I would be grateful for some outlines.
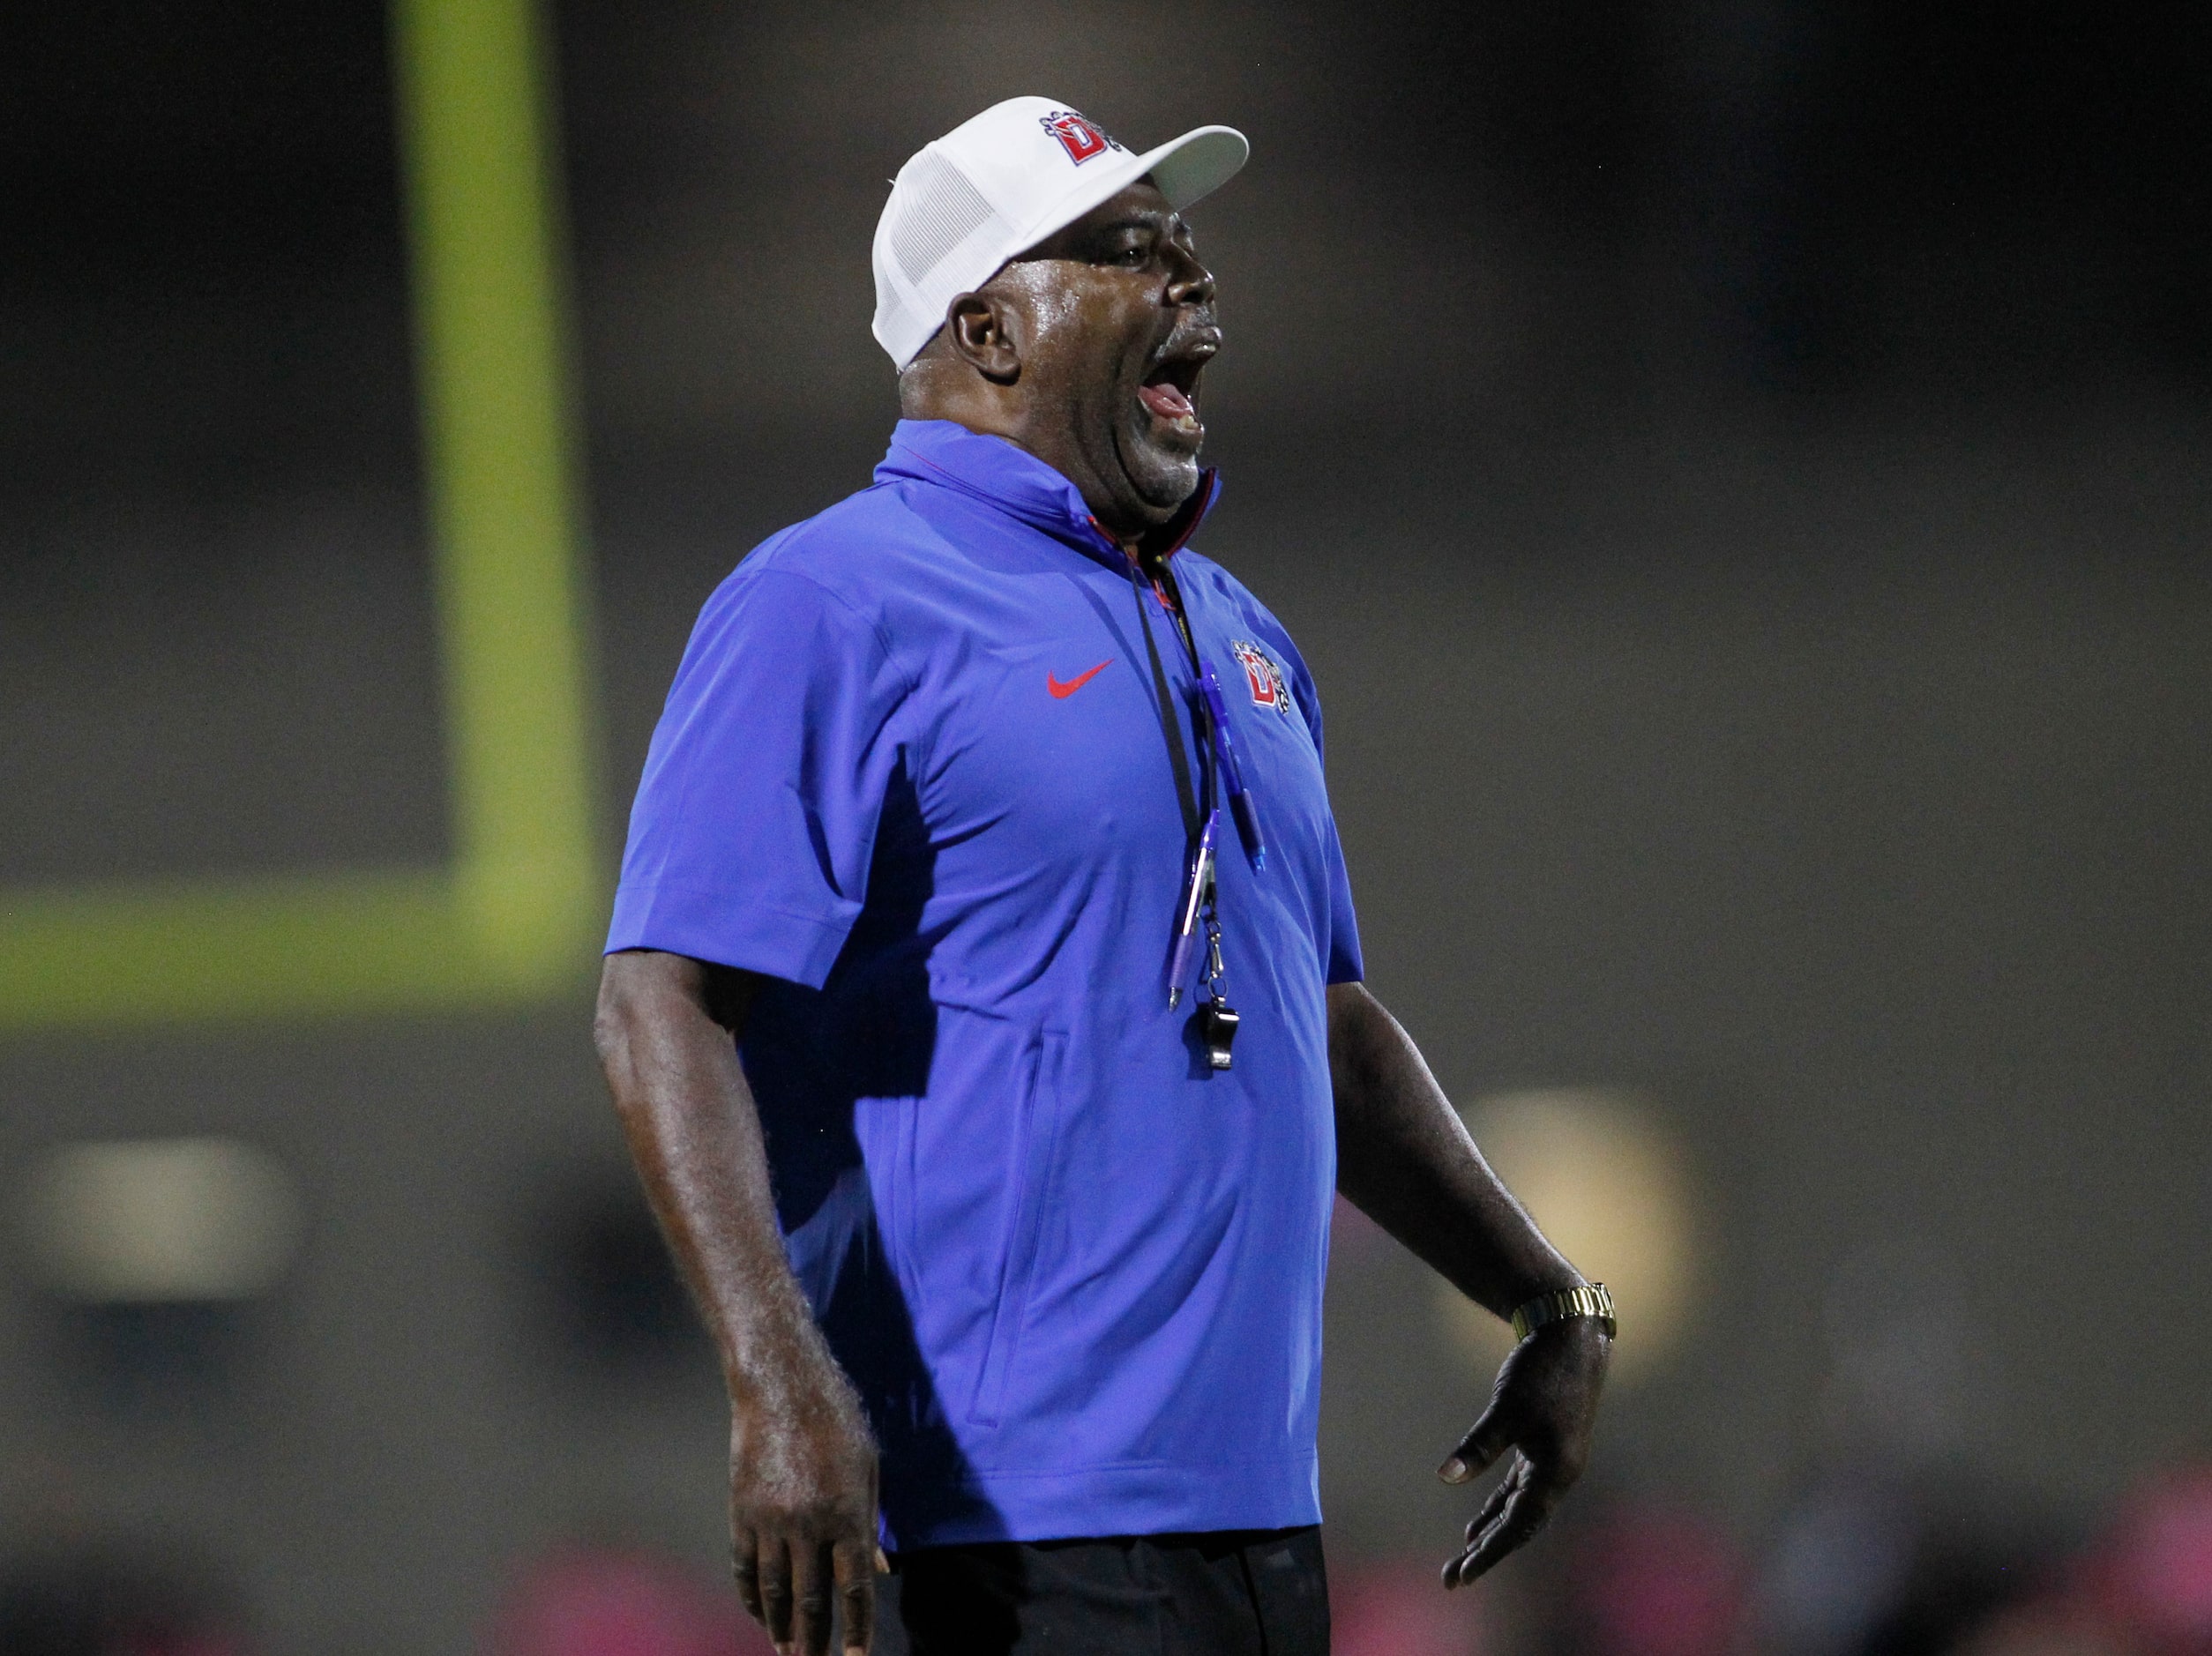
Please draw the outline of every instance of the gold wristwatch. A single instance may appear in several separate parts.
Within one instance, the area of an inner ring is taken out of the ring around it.
[[[1610,1339],[1616,1335],[1617,1321],[1614,1302],[1604,1284],[1601,1282],[1571,1289],[1554,1291],[1536,1296],[1514,1310],[1510,1320],[1516,1339],[1524,1339],[1539,1328],[1554,1322],[1579,1317],[1594,1317],[1600,1319],[1604,1334]]]

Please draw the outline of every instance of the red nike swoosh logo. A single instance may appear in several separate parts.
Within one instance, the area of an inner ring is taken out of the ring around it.
[[[1112,662],[1110,658],[1071,680],[1062,681],[1048,671],[1048,690],[1054,698],[1064,699],[1072,695]]]

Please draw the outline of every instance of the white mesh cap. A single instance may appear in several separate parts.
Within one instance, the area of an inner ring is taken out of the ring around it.
[[[952,298],[978,287],[1008,261],[1147,174],[1177,211],[1198,200],[1231,177],[1244,165],[1250,149],[1243,135],[1228,126],[1201,126],[1150,151],[1135,154],[1063,101],[1022,96],[997,104],[917,152],[900,169],[877,228],[871,253],[878,302],[872,332],[898,367],[904,368],[939,329]]]

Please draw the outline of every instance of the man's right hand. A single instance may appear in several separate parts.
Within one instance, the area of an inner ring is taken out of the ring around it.
[[[780,1653],[827,1656],[833,1629],[833,1604],[842,1617],[844,1651],[851,1656],[868,1651],[873,1625],[874,1576],[880,1562],[877,1525],[877,1451],[856,1396],[825,1351],[794,1361],[788,1382],[751,1385],[732,1406],[730,1503],[734,1577],[745,1608],[764,1624]]]
[[[765,1624],[780,1652],[827,1656],[834,1610],[842,1608],[847,1652],[865,1652],[871,1641],[877,1547],[877,1452],[857,1397],[831,1354],[786,1258],[768,1174],[760,1118],[736,1053],[760,981],[752,973],[661,951],[625,951],[607,957],[594,1031],[615,1101],[649,1199],[715,1339],[732,1400],[731,1507],[735,1579],[747,1609]]]

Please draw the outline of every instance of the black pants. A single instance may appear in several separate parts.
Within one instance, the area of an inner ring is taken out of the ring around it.
[[[1033,1543],[998,1543],[910,1550],[899,1556],[892,1578],[879,1579],[877,1652],[883,1656],[1002,1656],[1048,1652],[1052,1656],[1328,1656],[1327,1596],[1319,1528],[1282,1531],[1230,1532]]]

